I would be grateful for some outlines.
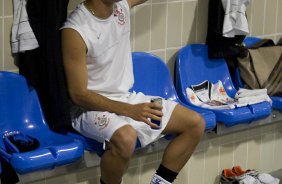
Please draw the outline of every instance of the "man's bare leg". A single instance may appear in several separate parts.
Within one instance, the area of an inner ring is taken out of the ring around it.
[[[173,112],[168,124],[164,131],[165,134],[178,134],[169,144],[166,148],[163,155],[162,164],[164,166],[175,172],[179,172],[184,166],[187,162],[191,156],[200,140],[204,132],[205,122],[203,118],[196,112],[188,109],[180,105],[177,105]]]
[[[183,167],[186,163],[192,154],[201,138],[204,131],[205,124],[203,118],[197,113],[181,106],[177,105],[173,112],[169,122],[163,133],[168,134],[178,134],[169,144],[165,150],[162,161],[162,165],[171,170],[178,173]],[[128,166],[131,157],[134,151],[137,137],[134,129],[130,126],[124,126],[114,133],[111,139],[110,143],[107,144],[108,149],[103,155],[101,159],[101,179],[107,184],[120,184],[122,177]]]
[[[130,160],[131,157],[135,149],[136,142],[137,136],[135,131],[131,126],[127,125],[123,127],[122,127],[115,132],[112,137],[109,143],[107,143],[107,149],[103,155],[102,154],[100,166],[101,168],[101,177],[102,181],[106,184],[120,184],[122,180],[122,177],[124,173],[128,167]]]
[[[202,136],[204,131],[205,126],[205,122],[203,118],[199,114],[184,107],[180,105],[177,105],[173,112],[171,117],[163,133],[168,134],[176,134],[176,137],[169,143],[164,152],[161,165],[160,165],[152,179],[151,184],[158,184],[156,183],[168,184],[173,183],[181,169],[182,169],[189,159],[194,151]]]

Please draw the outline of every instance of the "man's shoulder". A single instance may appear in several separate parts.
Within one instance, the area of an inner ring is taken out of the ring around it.
[[[118,6],[125,8],[128,12],[130,9],[130,8],[129,4],[127,0],[123,0],[121,1],[120,1],[116,4],[118,5],[120,5]]]
[[[77,26],[87,24],[89,17],[85,11],[83,7],[83,4],[82,3],[80,4],[71,12],[66,21],[66,23],[71,23],[73,25]]]

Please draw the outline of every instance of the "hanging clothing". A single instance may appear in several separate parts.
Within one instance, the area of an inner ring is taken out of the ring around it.
[[[26,10],[26,0],[13,0],[13,4],[14,12],[13,17],[14,17],[12,26],[11,43],[12,49],[12,53],[16,53],[23,52],[27,50],[31,50],[39,47],[38,43],[34,34],[31,28],[28,20],[28,16]]]
[[[39,44],[39,48],[23,53],[19,54],[19,73],[26,77],[29,84],[35,88],[38,94],[42,109],[47,122],[52,129],[58,129],[63,126],[71,126],[69,104],[69,99],[67,91],[61,52],[61,36],[60,29],[67,16],[67,8],[69,0],[28,0],[26,7],[29,20],[32,29]]]
[[[222,32],[224,37],[235,37],[235,35],[248,35],[249,33],[248,23],[246,15],[246,7],[250,4],[250,0],[221,0],[225,13],[223,26],[223,30]]]
[[[209,2],[208,13],[208,30],[207,34],[206,43],[208,46],[208,54],[209,58],[230,58],[245,57],[247,54],[247,50],[242,44],[243,41],[245,37],[245,35],[234,35],[236,36],[231,38],[225,37],[223,35],[223,28],[225,13],[221,0],[210,0]]]

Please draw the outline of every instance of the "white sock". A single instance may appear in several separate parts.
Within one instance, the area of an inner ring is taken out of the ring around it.
[[[156,174],[155,174],[152,179],[150,183],[151,184],[171,184],[171,183],[167,181],[160,176]]]

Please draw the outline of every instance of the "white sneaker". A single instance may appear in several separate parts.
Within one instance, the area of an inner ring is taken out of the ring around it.
[[[257,178],[264,184],[279,184],[280,179],[279,181],[279,179],[274,177],[267,173],[262,173],[258,174]]]
[[[241,181],[240,179],[239,184],[262,184],[259,180],[249,175],[245,175],[245,176]]]
[[[155,174],[152,179],[150,184],[172,184],[161,177]]]

